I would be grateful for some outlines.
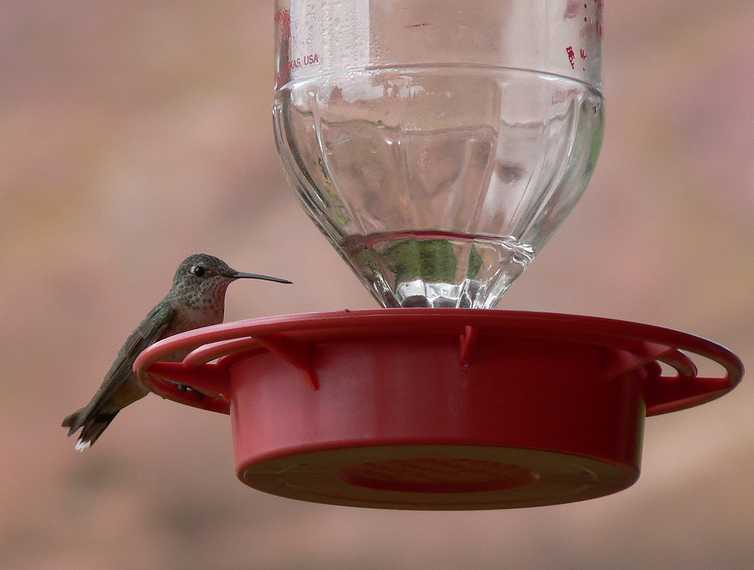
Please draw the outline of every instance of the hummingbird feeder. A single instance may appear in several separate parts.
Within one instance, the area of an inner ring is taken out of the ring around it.
[[[744,373],[740,360],[728,350],[705,339],[660,327],[586,316],[494,310],[502,295],[533,259],[579,199],[595,167],[602,139],[603,103],[601,80],[602,0],[478,0],[468,3],[421,0],[276,0],[277,67],[274,112],[276,142],[286,170],[308,214],[381,305],[382,309],[265,317],[199,329],[162,340],[141,353],[134,368],[154,393],[190,406],[231,415],[238,478],[251,487],[277,495],[321,503],[396,509],[493,509],[556,504],[598,497],[629,487],[639,476],[644,418],[706,403],[734,389]],[[725,372],[721,377],[699,377],[694,359],[714,360]],[[176,351],[188,354],[181,362],[168,361]]]

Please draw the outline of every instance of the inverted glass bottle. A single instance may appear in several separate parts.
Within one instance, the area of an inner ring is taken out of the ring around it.
[[[276,16],[277,69],[274,108],[276,142],[286,170],[309,214],[383,307],[415,306],[491,308],[531,262],[580,197],[594,169],[602,138],[603,104],[600,88],[602,1],[542,0],[475,0],[471,2],[437,2],[433,0],[278,0]]]

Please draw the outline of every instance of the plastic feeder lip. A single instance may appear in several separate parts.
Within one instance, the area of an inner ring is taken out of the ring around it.
[[[720,345],[687,334],[653,326],[591,317],[525,312],[442,309],[382,309],[261,318],[204,328],[165,339],[143,352],[135,364],[138,375],[154,392],[181,403],[231,415],[238,478],[251,487],[285,497],[332,504],[399,509],[494,509],[564,503],[606,495],[630,486],[639,476],[644,417],[703,404],[733,389],[744,373],[739,359]],[[724,378],[699,377],[689,352],[714,361],[726,369]],[[162,362],[162,358],[179,349],[191,351],[182,362]],[[674,376],[662,376],[661,362],[676,370]]]

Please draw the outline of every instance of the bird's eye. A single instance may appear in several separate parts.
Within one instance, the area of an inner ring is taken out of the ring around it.
[[[206,270],[203,266],[199,265],[195,265],[190,268],[190,273],[196,276],[201,277],[205,274]]]

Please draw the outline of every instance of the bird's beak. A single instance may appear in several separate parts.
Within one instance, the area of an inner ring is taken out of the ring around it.
[[[233,279],[254,279],[263,280],[286,284],[292,284],[291,281],[276,277],[252,273],[239,272],[234,270],[229,271],[231,272],[225,274],[226,277]]]

